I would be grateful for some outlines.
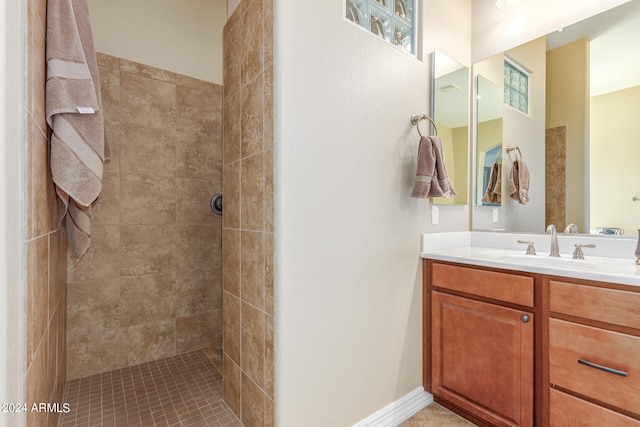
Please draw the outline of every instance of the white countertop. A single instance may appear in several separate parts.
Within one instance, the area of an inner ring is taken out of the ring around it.
[[[450,233],[430,233],[422,235],[422,248],[421,257],[438,260],[511,270],[622,284],[640,286],[640,267],[635,264],[635,253],[636,240],[628,238],[603,238],[599,236],[574,236],[558,235],[561,258],[549,257],[549,236],[545,235],[506,233],[472,232],[454,232]],[[572,255],[575,243],[588,244],[597,244],[595,249],[584,248],[585,260],[573,260]],[[525,255],[527,244],[517,244],[518,240],[535,241],[537,256]]]

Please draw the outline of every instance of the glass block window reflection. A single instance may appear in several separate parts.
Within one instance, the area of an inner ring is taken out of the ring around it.
[[[505,59],[504,66],[504,103],[520,111],[525,114],[529,115],[529,83],[530,75],[525,71],[510,60]]]
[[[414,28],[415,26],[415,0],[345,0],[346,4],[346,18],[377,36],[398,47],[412,54],[415,54]]]

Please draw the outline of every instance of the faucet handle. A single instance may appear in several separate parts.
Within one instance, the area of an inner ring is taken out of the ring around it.
[[[583,248],[594,248],[597,246],[594,244],[575,244],[575,249],[573,254],[572,259],[584,260],[584,255],[582,249]]]
[[[536,255],[536,254],[533,241],[528,241],[518,240],[517,242],[521,244],[525,244],[529,245],[527,247],[526,255]]]

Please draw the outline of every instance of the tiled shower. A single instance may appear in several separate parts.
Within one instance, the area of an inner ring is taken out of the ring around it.
[[[61,402],[64,382],[204,348],[222,351],[224,334],[224,400],[245,425],[274,425],[274,256],[273,201],[274,138],[273,121],[273,0],[243,0],[225,26],[225,91],[222,86],[105,54],[98,54],[107,136],[112,158],[105,166],[104,189],[93,211],[94,233],[91,248],[80,261],[67,259],[64,233],[57,228],[55,195],[47,165],[47,129],[44,120],[44,60],[46,1],[28,0],[26,22],[25,122],[27,126],[26,144],[27,222],[25,241],[27,256],[25,401]],[[26,425],[56,425],[57,413],[28,413]],[[208,205],[212,195],[222,191],[224,174],[225,216],[215,216]]]
[[[103,191],[95,205],[92,244],[88,252],[79,262],[69,260],[67,354],[67,379],[74,379],[202,348],[221,349],[222,306],[221,301],[221,217],[214,214],[209,206],[210,197],[221,190],[222,126],[222,86],[103,54],[98,54],[98,59],[107,138],[112,152],[112,159],[105,167]]]

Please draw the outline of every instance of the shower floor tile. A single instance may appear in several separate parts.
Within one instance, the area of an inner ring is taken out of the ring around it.
[[[222,375],[202,350],[198,350],[163,359],[74,380],[67,382],[63,401],[70,404],[70,412],[61,414],[58,427],[114,426],[133,427],[177,426],[184,427],[214,427],[243,426],[223,400],[222,395]]]

